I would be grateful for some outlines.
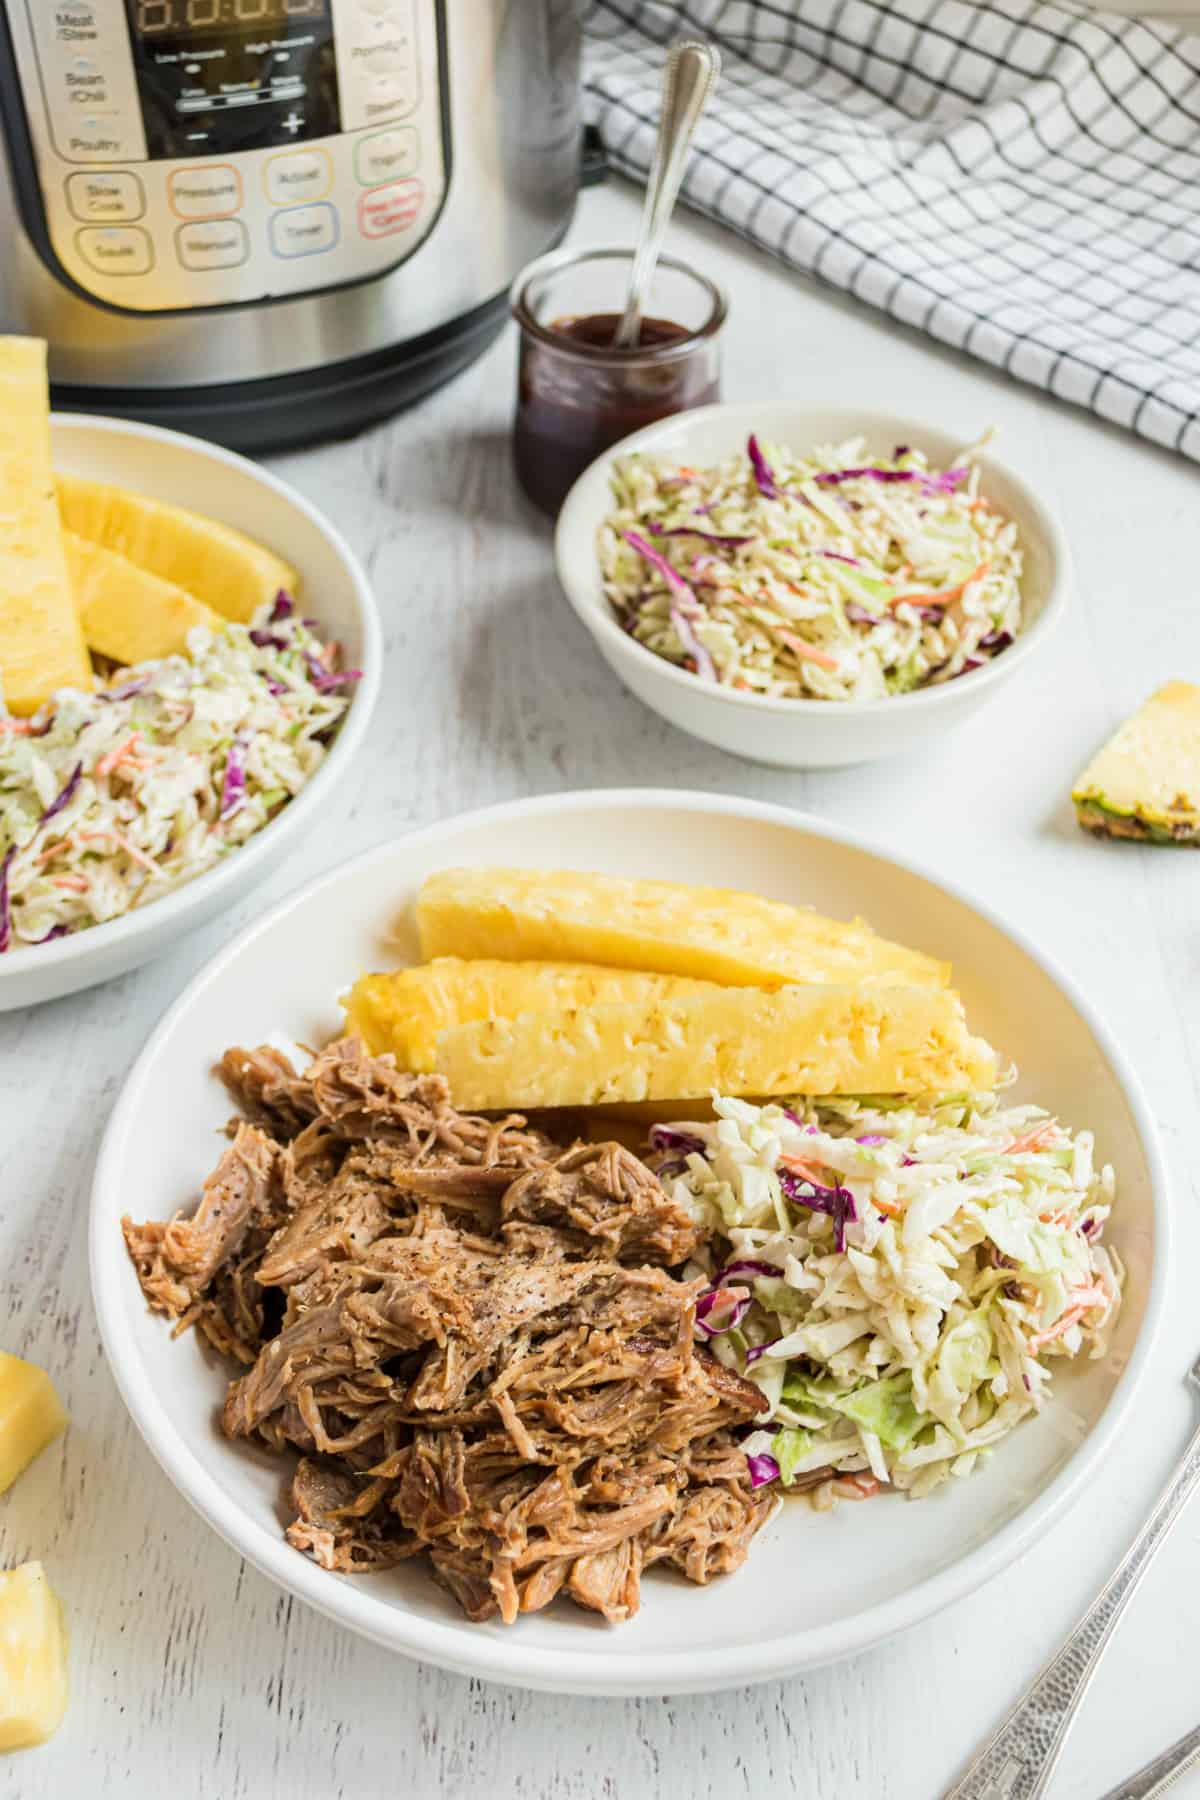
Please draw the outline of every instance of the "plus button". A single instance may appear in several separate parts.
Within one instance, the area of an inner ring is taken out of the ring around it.
[[[304,123],[304,119],[293,111],[282,122],[283,128],[288,131],[294,136],[302,127]]]

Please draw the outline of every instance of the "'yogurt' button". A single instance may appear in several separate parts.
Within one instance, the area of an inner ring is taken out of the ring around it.
[[[410,125],[387,131],[379,132],[357,142],[355,155],[357,180],[364,186],[375,186],[414,174],[419,162],[419,142],[416,129]]]
[[[323,253],[335,247],[339,238],[338,216],[334,207],[326,202],[277,212],[271,217],[270,226],[271,245],[275,256],[289,259]]]

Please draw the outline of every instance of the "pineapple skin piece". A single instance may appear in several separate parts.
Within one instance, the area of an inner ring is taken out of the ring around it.
[[[729,890],[577,872],[483,867],[450,869],[428,876],[417,898],[416,915],[423,959],[450,956],[512,960],[588,962],[737,986],[773,988],[794,982],[868,983],[945,987],[950,979],[950,965],[880,938],[865,923],[832,921],[813,911]]]
[[[589,1106],[691,1098],[719,1093],[732,1096],[894,1094],[976,1091],[995,1085],[995,1056],[984,1042],[969,1035],[958,996],[940,989],[811,985],[776,990],[724,989],[709,997],[523,1015],[513,1020],[490,1020],[448,1029],[438,1038],[437,1065],[463,1111]]]
[[[92,689],[92,669],[71,592],[53,483],[45,343],[39,339],[0,336],[0,682],[8,710],[21,717],[32,714],[60,688]]]
[[[66,530],[118,553],[145,571],[183,589],[226,619],[246,623],[264,603],[271,603],[282,588],[297,598],[300,580],[297,570],[267,547],[231,527],[166,502],[71,475],[59,475],[56,486],[62,522]]]
[[[66,1427],[68,1418],[50,1378],[44,1370],[11,1354],[0,1352],[0,1494],[5,1493],[22,1472]]]
[[[0,1753],[41,1745],[54,1734],[65,1715],[68,1699],[68,1636],[61,1603],[37,1560],[0,1573]]]
[[[120,554],[66,530],[63,535],[74,601],[89,649],[126,667],[187,651],[187,633],[196,625],[217,631],[225,624],[220,616],[182,588],[140,568]]]
[[[650,974],[590,964],[509,961],[444,957],[425,965],[361,976],[344,999],[348,1032],[360,1037],[372,1056],[391,1051],[401,1068],[420,1073],[435,1070],[438,1033],[459,1025],[494,1018],[514,1018],[527,1012],[558,1011],[601,1003],[642,1002],[718,992],[714,984],[674,976]]]

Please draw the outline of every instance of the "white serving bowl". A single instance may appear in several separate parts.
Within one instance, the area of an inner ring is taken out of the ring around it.
[[[674,416],[631,435],[595,461],[571,488],[557,522],[555,549],[558,576],[568,599],[613,671],[640,700],[678,728],[722,749],[757,762],[796,768],[843,766],[899,753],[948,728],[989,699],[1041,649],[1065,609],[1070,583],[1070,556],[1063,530],[1051,510],[1011,467],[989,454],[981,459],[982,489],[1019,527],[1024,554],[1024,624],[1013,645],[983,667],[946,684],[880,700],[839,702],[761,697],[706,682],[654,654],[622,630],[604,593],[596,547],[598,529],[612,508],[610,481],[613,458],[637,451],[697,465],[713,464],[744,448],[749,434],[801,450],[863,436],[869,456],[890,456],[898,443],[912,444],[944,467],[964,440],[922,421],[873,411],[817,409],[784,402],[772,404],[717,404]]]
[[[336,738],[316,775],[273,821],[221,863],[175,891],[124,916],[48,944],[15,949],[0,957],[0,1011],[42,1002],[114,977],[147,961],[179,937],[234,903],[288,854],[321,815],[365,737],[381,679],[382,639],[374,601],[362,566],[340,535],[307,500],[263,469],[223,448],[168,430],[107,418],[57,414],[51,420],[54,462],[57,470],[127,488],[186,507],[247,532],[284,556],[304,578],[300,602],[343,647],[348,665],[364,671]]]
[[[383,1646],[465,1673],[536,1688],[598,1694],[654,1694],[719,1688],[788,1674],[865,1648],[975,1590],[1040,1538],[1076,1494],[1090,1492],[1116,1445],[1162,1315],[1168,1258],[1167,1192],[1153,1122],[1124,1052],[1082,996],[1027,940],[930,874],[884,856],[848,832],[780,808],[727,798],[638,790],[539,797],[449,820],[383,846],[315,882],[243,932],[197,977],[156,1029],[125,1083],[102,1144],[93,1187],[89,1246],[94,1300],[108,1360],[137,1426],[172,1482],[226,1541],[290,1592]],[[918,1503],[891,1496],[824,1515],[787,1503],[736,1574],[701,1590],[656,1570],[647,1575],[638,1618],[614,1629],[565,1602],[510,1627],[470,1624],[417,1561],[365,1579],[325,1573],[284,1542],[286,1462],[222,1437],[216,1421],[226,1376],[191,1334],[173,1342],[167,1323],[148,1312],[121,1238],[120,1216],[157,1220],[193,1206],[231,1105],[211,1066],[230,1044],[254,1045],[274,1032],[315,1045],[339,1031],[337,996],[361,970],[392,966],[417,954],[408,908],[423,877],[444,866],[492,863],[501,852],[507,864],[586,868],[751,889],[846,917],[863,914],[886,935],[951,960],[973,1024],[1022,1065],[1017,1098],[1035,1097],[1070,1125],[1094,1127],[1099,1157],[1117,1166],[1119,1199],[1108,1232],[1130,1271],[1125,1306],[1106,1357],[1060,1367],[1049,1407],[1002,1444],[984,1469]]]

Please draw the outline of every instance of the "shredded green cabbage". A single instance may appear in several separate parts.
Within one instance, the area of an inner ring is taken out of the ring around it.
[[[1095,1168],[1091,1133],[1071,1132],[1033,1105],[1005,1106],[995,1094],[910,1100],[796,1100],[759,1106],[735,1099],[716,1099],[714,1123],[677,1122],[704,1144],[665,1185],[720,1244],[704,1274],[735,1264],[720,1286],[754,1298],[736,1330],[709,1339],[714,1354],[758,1384],[770,1402],[766,1428],[746,1439],[747,1454],[774,1457],[784,1486],[822,1475],[824,1496],[860,1497],[878,1481],[921,1496],[950,1476],[963,1475],[1046,1400],[1054,1361],[1104,1352],[1121,1297],[1123,1266],[1099,1240],[1116,1191],[1111,1167]],[[845,1195],[844,1251],[837,1248],[837,1220],[792,1198],[807,1180]],[[738,1260],[770,1265],[777,1273],[735,1272]]]
[[[868,700],[963,676],[1003,651],[1020,629],[1022,560],[1016,528],[980,493],[976,449],[964,450],[945,471],[933,470],[922,452],[904,446],[865,467],[862,441],[821,447],[805,457],[774,443],[759,449],[713,467],[694,469],[636,454],[616,459],[612,480],[614,507],[599,531],[599,555],[606,593],[623,627],[646,648],[705,679],[751,694],[802,699]]]

